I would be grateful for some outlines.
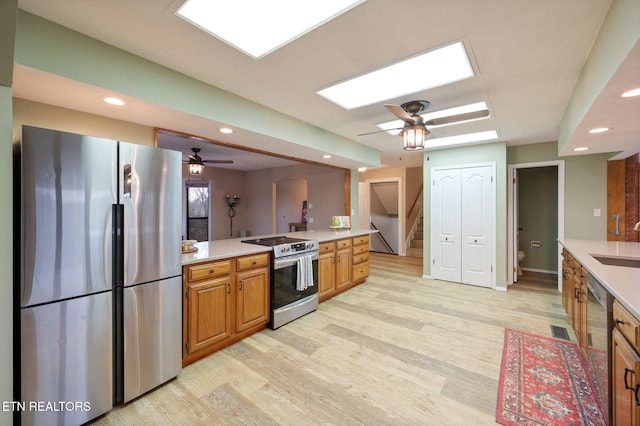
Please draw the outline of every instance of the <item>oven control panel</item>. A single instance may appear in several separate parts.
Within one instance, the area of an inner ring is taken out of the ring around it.
[[[308,240],[299,242],[282,244],[273,247],[274,253],[274,257],[278,258],[279,257],[288,256],[301,253],[313,251],[317,251],[319,248],[319,242],[316,240]]]

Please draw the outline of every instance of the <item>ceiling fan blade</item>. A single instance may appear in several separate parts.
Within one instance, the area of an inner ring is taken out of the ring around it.
[[[379,133],[387,132],[397,130],[401,130],[404,128],[402,127],[400,128],[394,128],[385,130],[381,130],[370,132],[359,134],[355,136],[362,136],[374,134]]]
[[[395,105],[386,104],[383,106],[397,117],[406,122],[408,122],[413,123],[414,121],[413,117],[405,111],[402,107]]]
[[[203,163],[207,163],[224,164],[233,164],[233,160],[203,160]]]
[[[426,125],[431,126],[437,126],[459,122],[487,117],[489,116],[489,110],[480,110],[456,115],[437,118],[425,122]]]

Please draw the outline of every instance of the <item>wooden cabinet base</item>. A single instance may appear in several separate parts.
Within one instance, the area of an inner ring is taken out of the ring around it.
[[[207,347],[190,353],[186,347],[183,348],[183,353],[182,366],[184,367],[219,350],[231,345],[249,336],[266,328],[266,323],[263,323],[254,327],[233,335],[229,338]]]

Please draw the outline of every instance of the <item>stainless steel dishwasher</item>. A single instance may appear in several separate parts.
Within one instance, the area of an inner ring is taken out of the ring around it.
[[[588,348],[587,353],[587,366],[604,416],[610,424],[611,420],[609,407],[611,406],[611,384],[609,379],[611,375],[611,366],[609,361],[611,357],[611,338],[613,326],[612,309],[612,296],[594,276],[589,273],[587,283],[589,289],[587,311]]]

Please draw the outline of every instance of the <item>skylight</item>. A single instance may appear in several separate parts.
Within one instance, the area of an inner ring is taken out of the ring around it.
[[[472,112],[487,110],[489,109],[485,101],[459,106],[421,114],[425,122],[436,118],[445,117]],[[378,127],[383,130],[388,130],[388,134],[396,135],[401,131],[392,129],[401,129],[404,125],[404,122],[399,119],[389,121],[377,124]],[[461,121],[436,126],[434,125],[428,125],[428,129],[436,128],[473,121],[485,119],[490,117],[490,115],[484,117]]]
[[[256,0],[231,1],[227,0],[188,0],[175,12],[178,16],[250,56],[257,59],[274,51],[351,9],[367,0],[324,0],[320,1],[278,0],[267,1]]]
[[[458,42],[418,55],[386,67],[331,86],[316,93],[346,109],[352,109],[409,94],[441,86],[475,76],[474,72],[462,42]]]
[[[498,134],[496,130],[485,131],[439,138],[427,139],[425,142],[425,149],[435,148],[481,142],[498,139]]]

